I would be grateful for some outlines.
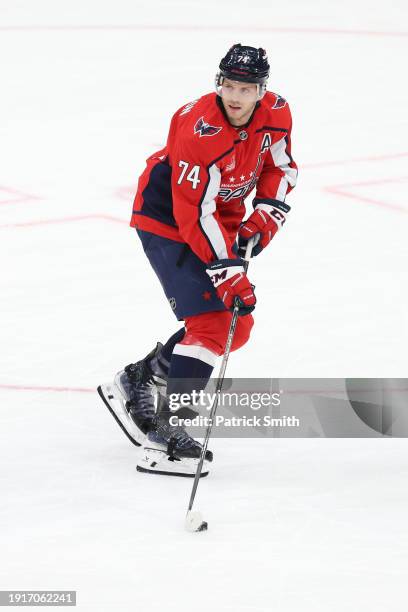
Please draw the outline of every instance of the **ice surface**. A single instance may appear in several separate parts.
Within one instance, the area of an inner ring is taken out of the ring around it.
[[[215,440],[211,445],[216,454],[210,476],[200,483],[196,504],[210,524],[208,533],[186,534],[183,523],[192,482],[135,473],[136,454],[93,390],[126,363],[144,356],[158,339],[164,340],[178,328],[128,223],[133,192],[146,157],[164,143],[171,114],[185,102],[211,90],[217,62],[228,46],[236,41],[267,47],[272,65],[270,88],[290,100],[294,120],[293,153],[300,166],[299,185],[287,200],[293,207],[290,220],[269,250],[250,265],[250,276],[257,289],[256,325],[251,343],[229,362],[228,375],[276,377],[406,377],[407,315],[407,90],[405,74],[407,3],[290,1],[259,1],[95,2],[1,1],[0,10],[1,99],[0,242],[2,319],[0,383],[1,589],[77,589],[79,610],[118,610],[321,611],[402,609],[407,558],[406,516],[408,508],[406,484],[408,451],[404,440]]]

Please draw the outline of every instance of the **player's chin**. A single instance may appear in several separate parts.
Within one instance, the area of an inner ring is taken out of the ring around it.
[[[235,121],[239,121],[240,119],[243,115],[242,109],[229,109],[228,107],[227,111],[227,115],[229,119]]]

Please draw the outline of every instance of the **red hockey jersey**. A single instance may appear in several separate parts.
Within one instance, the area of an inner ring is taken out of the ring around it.
[[[257,104],[249,122],[244,126],[235,129],[229,122],[219,96],[215,93],[208,94],[184,106],[175,113],[172,119],[166,146],[148,158],[146,168],[140,178],[133,208],[131,226],[178,241],[187,243],[200,259],[208,263],[214,260],[234,257],[231,249],[245,213],[244,199],[255,189],[254,207],[265,204],[274,206],[274,217],[278,225],[282,225],[290,208],[285,202],[286,195],[296,185],[297,167],[291,155],[291,114],[287,101],[275,93],[268,92]]]

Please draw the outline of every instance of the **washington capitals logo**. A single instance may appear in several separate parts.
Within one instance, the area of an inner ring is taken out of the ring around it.
[[[195,134],[199,133],[200,137],[205,136],[212,136],[216,134],[221,131],[222,127],[211,126],[211,125],[205,122],[203,117],[199,118],[194,127],[194,132]]]
[[[277,97],[275,102],[273,106],[271,107],[274,109],[283,108],[287,103],[285,99],[278,94],[276,94]]]

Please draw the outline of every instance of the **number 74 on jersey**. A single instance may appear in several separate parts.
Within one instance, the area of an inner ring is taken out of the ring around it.
[[[189,181],[192,185],[192,189],[196,190],[198,185],[201,181],[199,177],[200,169],[200,165],[194,165],[188,173],[190,165],[187,161],[180,160],[178,165],[182,170],[177,183],[179,186],[184,180]]]

